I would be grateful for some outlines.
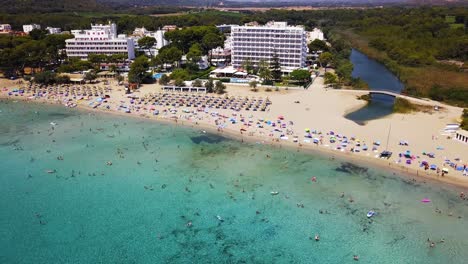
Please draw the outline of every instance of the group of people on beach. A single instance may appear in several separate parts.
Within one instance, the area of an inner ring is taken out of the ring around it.
[[[113,89],[109,86],[72,85],[66,86],[55,86],[47,87],[34,85],[21,89],[3,89],[12,97],[21,96],[30,98],[31,100],[40,99],[61,103],[67,106],[81,105],[90,108],[108,111],[114,111],[128,113],[144,117],[171,120],[182,124],[203,125],[210,125],[215,127],[218,132],[232,131],[238,131],[243,141],[245,135],[256,139],[261,138],[263,142],[294,144],[301,148],[305,146],[320,146],[327,149],[364,156],[375,157],[380,157],[379,153],[383,150],[379,140],[367,142],[355,136],[348,136],[335,131],[323,131],[307,128],[303,129],[297,129],[293,120],[288,120],[282,115],[273,118],[261,117],[270,115],[261,111],[269,112],[272,102],[267,98],[254,98],[232,97],[197,94],[169,93],[165,92],[147,94],[140,96],[133,94],[127,97],[116,99],[108,95]],[[450,174],[468,175],[468,168],[459,157],[441,159],[439,156],[443,156],[442,148],[429,153],[417,154],[410,154],[409,150],[399,154],[394,163],[404,168],[415,168],[419,174],[419,167],[424,172],[444,176],[449,172],[447,168],[451,169]],[[409,142],[402,140],[405,144],[404,146],[409,148]]]

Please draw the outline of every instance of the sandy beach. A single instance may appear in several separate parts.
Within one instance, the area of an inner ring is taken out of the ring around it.
[[[76,102],[78,108],[176,123],[218,133],[244,141],[288,147],[303,151],[321,152],[333,158],[369,162],[384,169],[390,169],[429,181],[439,181],[468,189],[468,177],[454,168],[466,166],[468,159],[468,145],[449,138],[441,133],[447,124],[455,123],[462,113],[462,109],[433,102],[442,109],[428,113],[393,114],[380,119],[370,121],[363,126],[343,117],[348,113],[366,105],[366,101],[358,100],[353,93],[345,93],[335,90],[327,90],[323,83],[323,79],[319,76],[308,90],[295,89],[267,92],[261,86],[258,92],[251,92],[249,87],[227,86],[227,95],[206,95],[217,97],[268,99],[273,103],[264,111],[220,109],[165,105],[151,105],[152,96],[164,93],[158,84],[144,85],[137,91],[132,94],[133,100],[124,94],[123,86],[119,86],[112,80],[108,86],[101,83],[84,85],[90,87],[94,86],[107,88],[105,94],[111,96],[94,108],[89,104],[96,101],[96,97],[92,96],[78,100],[58,94],[45,94],[39,98],[29,94],[19,95],[15,93],[8,95],[13,89],[23,88],[30,84],[0,79],[0,97],[16,100],[31,100],[50,103]],[[449,173],[442,176],[439,170],[424,169],[423,162],[442,168],[448,168]],[[394,153],[390,159],[378,158],[379,153],[385,149],[388,137],[388,149]],[[399,153],[405,153],[411,151],[412,158],[399,157]],[[434,153],[436,157],[430,158],[422,153]],[[399,145],[400,140],[408,142],[408,146]],[[168,93],[170,97],[176,97],[183,94]],[[155,110],[159,111],[159,115],[154,115]],[[368,146],[368,151],[364,150],[363,146]],[[331,138],[335,139],[333,143],[329,142]],[[407,160],[411,160],[411,164],[406,164]],[[453,167],[447,164],[448,159]],[[381,142],[377,146],[373,142]],[[317,144],[312,143],[317,139]]]

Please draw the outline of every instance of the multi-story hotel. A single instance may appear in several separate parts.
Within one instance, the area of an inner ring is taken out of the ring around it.
[[[3,32],[8,32],[12,30],[11,25],[9,24],[0,24],[0,31]]]
[[[306,63],[307,49],[306,32],[302,26],[288,26],[286,22],[270,22],[264,26],[253,25],[239,26],[233,26],[231,30],[232,44],[232,65],[236,68],[241,67],[244,61],[249,60],[253,66],[258,66],[259,60],[264,60],[271,63],[275,53],[279,60],[283,72],[291,72],[292,70],[305,67]]]
[[[29,33],[30,32],[35,29],[41,29],[41,26],[37,24],[32,24],[28,25],[23,25],[23,32],[27,33],[28,35]]]
[[[169,41],[165,39],[164,34],[168,31],[162,30],[158,30],[154,32],[152,31],[148,31],[143,27],[141,28],[136,28],[131,36],[133,37],[135,44],[135,49],[139,51],[146,52],[144,53],[148,56],[154,56],[158,55],[159,49],[170,44],[170,42]],[[150,51],[141,49],[138,44],[138,40],[145,36],[151,37],[155,38],[156,42],[155,45],[149,50]]]
[[[86,60],[89,54],[103,54],[107,55],[120,54],[126,54],[129,59],[135,59],[135,53],[134,51],[135,47],[134,40],[123,35],[117,35],[117,28],[114,23],[106,25],[99,24],[95,25],[91,25],[91,30],[71,30],[75,38],[66,40],[66,52],[68,57],[77,57]]]
[[[49,34],[60,34],[61,32],[61,28],[49,27],[47,27],[46,30],[47,30]]]

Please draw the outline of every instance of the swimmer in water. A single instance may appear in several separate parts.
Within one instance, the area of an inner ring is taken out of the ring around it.
[[[359,256],[358,255],[354,255],[353,258],[356,262],[357,261],[359,260]]]

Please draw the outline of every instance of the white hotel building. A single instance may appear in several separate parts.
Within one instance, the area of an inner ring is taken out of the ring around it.
[[[89,54],[103,54],[107,55],[120,54],[126,54],[129,59],[135,59],[135,53],[134,51],[135,47],[134,40],[123,35],[117,35],[117,28],[115,24],[106,25],[99,24],[95,25],[91,25],[91,30],[71,30],[75,38],[66,40],[66,52],[68,57],[77,57],[86,60]]]
[[[306,32],[302,26],[288,26],[286,22],[270,22],[264,26],[233,26],[231,30],[232,44],[232,65],[236,68],[241,67],[245,60],[250,60],[253,65],[257,66],[259,61],[263,59],[268,62],[272,62],[272,57],[276,54],[279,58],[283,72],[290,72],[296,69],[306,67],[307,45]]]
[[[23,32],[27,33],[28,35],[32,30],[37,29],[41,29],[41,26],[37,24],[31,24],[27,25],[23,25]]]

